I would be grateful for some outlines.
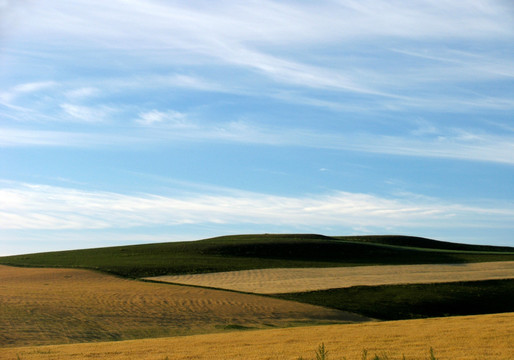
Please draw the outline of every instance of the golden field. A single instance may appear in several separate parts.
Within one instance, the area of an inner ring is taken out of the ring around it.
[[[335,288],[341,288],[362,285],[379,285],[446,282],[459,281],[471,281],[514,278],[514,261],[441,265],[403,265],[381,266],[336,267],[326,268],[297,268],[267,269],[171,276],[161,276],[149,278],[155,280],[166,282],[202,286],[264,294],[299,292]]]
[[[1,350],[0,359],[45,360],[70,359],[80,360],[91,359],[113,360],[146,359],[150,360],[197,359],[223,360],[230,359],[252,360],[263,359],[298,359],[299,355],[307,359],[314,358],[314,351],[321,342],[329,349],[329,359],[361,359],[363,348],[368,350],[368,360],[375,354],[387,354],[390,359],[401,359],[403,354],[408,359],[427,359],[430,346],[434,349],[437,359],[460,360],[514,360],[514,313],[501,314],[367,323],[362,324],[332,325],[269,330],[263,330],[154,339],[35,347],[6,348]]]
[[[253,295],[183,286],[153,283],[124,279],[87,270],[36,268],[21,268],[0,266],[0,347],[119,340],[223,331],[239,327],[262,328],[282,327],[310,323],[336,323],[368,320],[360,316],[321,307]],[[6,349],[1,349],[0,354],[5,354]]]

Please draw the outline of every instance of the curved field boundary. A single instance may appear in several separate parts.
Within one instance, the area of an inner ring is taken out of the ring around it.
[[[0,266],[0,347],[119,340],[223,331],[227,329],[248,328],[256,329],[291,326],[297,324],[311,324],[365,321],[370,319],[361,316],[322,307],[266,297],[209,289],[144,282],[124,279],[87,270],[39,268],[20,268]],[[0,358],[4,360],[3,353],[0,349]]]
[[[514,278],[514,261],[442,265],[402,265],[314,268],[265,269],[188,275],[166,276],[152,277],[148,279],[166,282],[201,286],[234,290],[245,292],[265,294],[291,293],[366,285],[372,286],[381,285],[425,283],[464,281],[472,281]]]
[[[464,360],[512,360],[514,339],[512,328],[514,321],[514,313],[501,314],[397,321],[344,325],[314,326],[284,329],[226,333],[169,338],[100,343],[1,349],[2,359],[43,360],[71,359],[78,360],[94,359],[101,360],[131,360],[135,359],[156,360],[201,359],[212,360],[274,360],[297,359],[301,356],[306,359],[312,359],[319,344],[324,343],[329,352],[328,359],[362,360],[362,349],[368,349],[368,360],[375,354],[387,354],[389,359],[401,359],[403,354],[407,360],[418,359],[427,359],[430,347],[434,348],[436,359],[447,360],[453,359]]]

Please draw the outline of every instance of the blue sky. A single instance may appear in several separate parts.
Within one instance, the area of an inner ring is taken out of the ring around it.
[[[66,249],[205,238],[224,234],[305,232],[332,235],[369,234],[408,234],[450,241],[514,246],[514,7],[510,1],[477,0],[461,1],[238,1],[90,0],[20,1],[0,0],[0,255]]]

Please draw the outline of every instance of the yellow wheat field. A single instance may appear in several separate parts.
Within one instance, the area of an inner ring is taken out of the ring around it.
[[[488,315],[411,320],[344,325],[334,325],[268,330],[251,331],[156,339],[101,343],[0,349],[0,358],[5,359],[40,360],[72,359],[79,360],[91,359],[112,360],[146,359],[151,360],[202,359],[215,360],[238,359],[244,360],[271,359],[297,359],[301,356],[307,359],[314,359],[314,351],[322,341],[329,350],[329,359],[340,360],[345,356],[348,360],[361,359],[363,348],[368,350],[368,360],[375,354],[388,354],[390,359],[401,359],[403,354],[408,359],[427,359],[430,347],[434,348],[437,359],[444,360],[514,360],[514,313]]]
[[[123,279],[87,270],[61,269],[21,268],[0,266],[0,347],[130,339],[184,334],[214,332],[241,326],[257,328],[282,327],[297,324],[328,322],[362,321],[366,318],[331,309],[253,295],[191,287],[152,283]]]
[[[349,287],[360,285],[374,285],[468,281],[514,278],[514,261],[498,262],[443,265],[408,265],[370,266],[327,268],[300,268],[278,269],[266,269],[213,273],[190,275],[164,276],[154,277],[150,279],[167,282],[194,285],[265,294],[297,292]]]

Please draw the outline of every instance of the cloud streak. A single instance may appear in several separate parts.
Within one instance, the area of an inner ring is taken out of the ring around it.
[[[80,132],[43,130],[32,129],[10,128],[0,127],[0,147],[59,147],[82,148],[89,148],[97,146],[127,146],[143,142],[135,136],[127,135],[121,136],[117,134],[111,134]]]
[[[355,41],[362,42],[364,47],[387,38],[395,38],[403,41],[444,39],[509,41],[514,35],[511,25],[512,13],[499,1],[469,1],[464,4],[449,1],[435,3],[423,0],[409,2],[372,0],[362,1],[338,1],[313,4],[292,2],[248,1],[243,4],[227,1],[215,6],[194,2],[131,1],[89,2],[75,0],[65,4],[33,4],[27,7],[28,21],[18,28],[20,37],[28,36],[37,42],[43,38],[45,44],[63,45],[75,43],[129,53],[143,61],[162,61],[163,54],[167,54],[167,64],[200,64],[237,66],[259,72],[280,83],[379,96],[396,97],[399,89],[391,88],[390,68],[378,73],[376,64],[361,65],[346,59]],[[319,42],[344,50],[336,59],[342,66],[327,66],[304,54],[317,51]],[[447,75],[457,72],[463,79],[468,74],[476,75],[477,65],[470,65],[468,70],[464,71],[470,58],[453,53],[453,57],[464,66],[455,67],[451,58]],[[427,68],[421,65],[419,77],[409,74],[403,81],[426,83]],[[506,62],[502,70],[479,72],[493,76],[512,74],[512,67]],[[424,57],[440,62],[438,55],[443,49],[429,47]],[[411,56],[420,56],[419,50],[406,48],[402,52]],[[430,71],[432,78],[440,78],[441,66]],[[289,56],[278,50],[285,46],[293,49],[293,56]],[[481,65],[497,63],[496,58],[482,58]]]
[[[7,105],[11,103],[15,99],[20,96],[27,95],[27,94],[36,93],[56,86],[58,83],[51,81],[46,81],[42,82],[38,82],[26,83],[19,84],[8,90],[9,91],[0,92],[0,103]]]
[[[138,119],[136,119],[136,123],[146,126],[159,125],[170,126],[176,128],[187,128],[191,126],[187,120],[187,114],[176,111],[170,110],[163,112],[156,110],[151,110],[151,111],[140,113]]]
[[[387,135],[364,133],[343,134],[318,132],[306,129],[292,129],[264,127],[243,121],[209,125],[187,120],[187,114],[174,111],[161,112],[157,110],[142,113],[134,122],[144,128],[134,127],[130,132],[111,134],[88,132],[75,132],[19,129],[13,128],[0,128],[0,147],[41,146],[68,147],[90,147],[107,145],[121,148],[138,144],[151,144],[155,146],[168,146],[170,140],[176,141],[245,144],[269,146],[288,146],[346,151],[426,158],[456,159],[514,165],[514,137],[510,135],[499,135],[455,129],[442,133],[433,129],[429,133],[413,131],[412,136]]]
[[[32,31],[37,30],[51,31],[62,37],[70,34],[96,40],[107,39],[133,43],[137,36],[158,29],[150,44],[140,43],[140,47],[144,48],[164,42],[190,47],[194,45],[173,37],[176,32],[189,34],[188,39],[204,39],[201,44],[209,41],[214,42],[219,39],[227,39],[236,42],[264,41],[277,43],[331,41],[357,37],[361,39],[377,36],[393,36],[406,38],[421,37],[436,38],[440,37],[485,38],[511,35],[510,19],[512,11],[500,1],[471,0],[464,3],[449,1],[434,2],[426,0],[419,0],[406,3],[401,1],[368,0],[356,2],[349,0],[326,2],[315,4],[293,2],[249,1],[242,3],[227,1],[215,5],[197,1],[185,3],[178,1],[166,1],[117,0],[108,2],[94,1],[91,7],[91,1],[77,0],[68,2],[66,7],[61,4],[33,5],[28,10],[39,15],[54,15],[55,17],[44,17],[20,30]],[[63,28],[70,29],[70,33],[62,33]],[[114,18],[110,17],[114,13],[119,15]]]
[[[157,226],[175,226],[187,224],[249,224],[295,226],[306,224],[310,226],[346,226],[356,228],[368,227],[379,228],[412,227],[424,226],[449,228],[466,226],[475,227],[511,226],[509,221],[514,215],[514,211],[507,207],[486,207],[447,203],[436,199],[407,194],[389,198],[359,193],[340,192],[292,197],[237,191],[223,195],[199,193],[173,197],[150,194],[128,195],[118,193],[90,191],[34,184],[21,184],[1,188],[0,229],[53,230],[106,229]]]
[[[93,123],[103,122],[108,117],[109,113],[113,112],[113,109],[105,106],[99,107],[95,107],[79,105],[75,104],[65,103],[60,105],[60,107],[64,112],[68,118],[74,121]]]

